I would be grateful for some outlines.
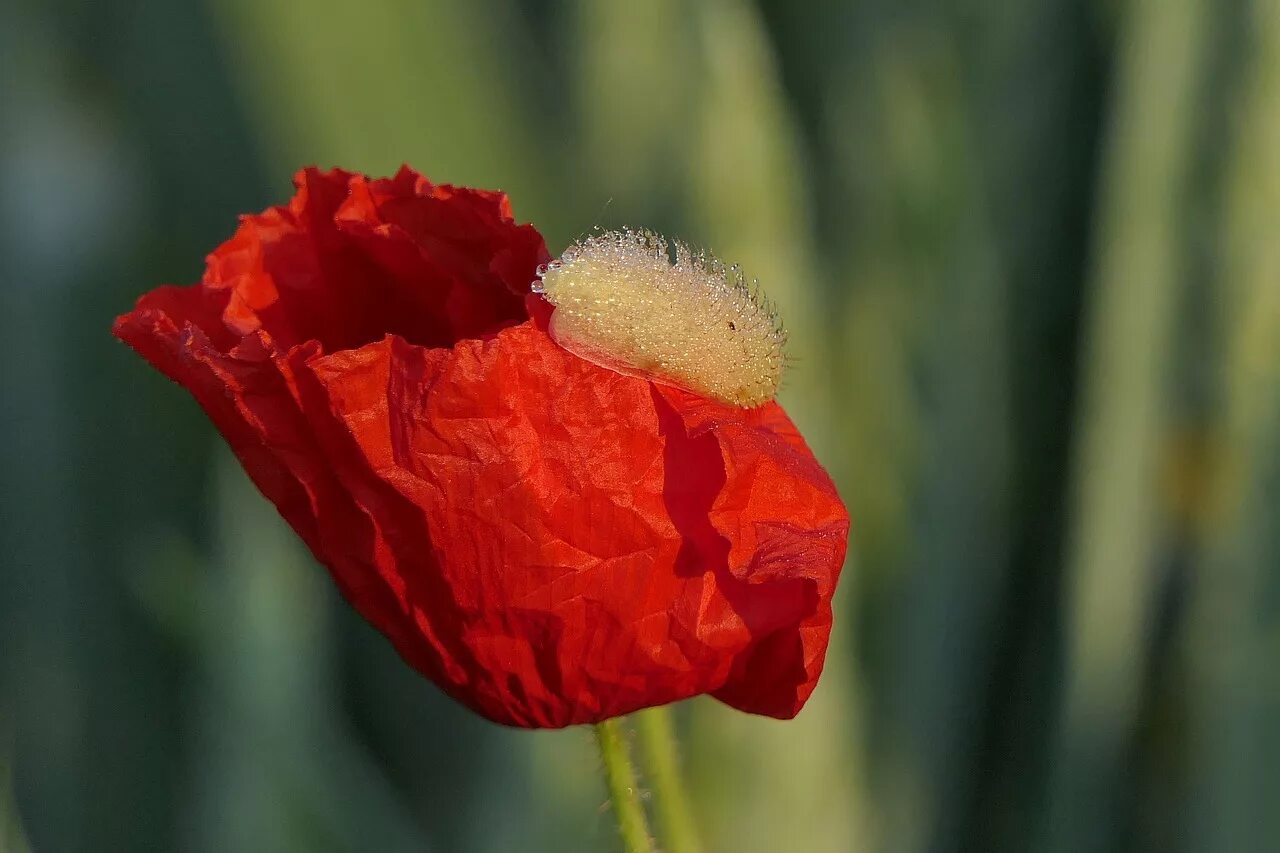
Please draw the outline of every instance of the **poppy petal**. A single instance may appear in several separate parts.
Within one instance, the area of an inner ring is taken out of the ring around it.
[[[198,400],[256,483],[332,574],[343,595],[424,675],[479,714],[506,725],[548,727],[590,722],[708,692],[741,710],[785,718],[799,712],[821,673],[831,625],[831,601],[844,557],[848,518],[833,485],[781,408],[773,403],[746,411],[600,367],[560,348],[547,333],[549,306],[527,290],[547,252],[535,229],[514,223],[505,195],[431,183],[407,168],[388,180],[309,169],[298,174],[291,204],[244,218],[234,237],[210,255],[204,280],[194,288],[158,287],[116,322],[115,333]]]

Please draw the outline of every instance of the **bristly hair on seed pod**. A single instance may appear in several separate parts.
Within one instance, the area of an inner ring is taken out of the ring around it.
[[[564,349],[611,370],[675,386],[742,408],[760,406],[776,396],[784,368],[786,335],[773,304],[763,297],[757,281],[748,282],[737,265],[727,267],[713,256],[650,231],[626,229],[596,233],[571,245],[559,259],[541,269],[533,288],[554,306],[549,333]]]

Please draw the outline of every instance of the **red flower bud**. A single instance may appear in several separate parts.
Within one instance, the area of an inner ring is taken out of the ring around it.
[[[537,230],[514,222],[506,195],[431,183],[406,167],[387,181],[336,171],[303,170],[291,204],[244,218],[235,236],[209,256],[203,282],[193,287],[158,287],[115,322],[114,333],[194,396],[230,444],[252,479],[330,572],[346,598],[391,641],[406,660],[454,698],[493,721],[527,728],[591,722],[707,692],[744,711],[789,719],[799,711],[820,677],[831,625],[831,600],[844,556],[849,519],[832,483],[776,402],[744,410],[589,362],[559,347],[546,332],[551,307],[529,289],[549,255]]]

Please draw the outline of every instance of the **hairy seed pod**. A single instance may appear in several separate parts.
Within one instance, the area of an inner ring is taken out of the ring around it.
[[[755,281],[749,284],[737,266],[727,268],[718,260],[676,240],[673,245],[655,232],[626,230],[601,232],[575,243],[557,260],[541,270],[533,288],[555,306],[550,327],[551,336],[568,351],[611,370],[675,386],[745,409],[763,404],[776,396],[784,365],[785,332],[772,305],[763,298]]]

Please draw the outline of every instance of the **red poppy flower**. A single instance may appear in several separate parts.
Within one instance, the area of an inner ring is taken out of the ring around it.
[[[549,253],[535,228],[514,223],[506,195],[433,183],[405,167],[392,179],[374,180],[341,171],[302,170],[291,204],[244,218],[235,236],[210,255],[200,285],[154,289],[115,322],[114,333],[194,396],[227,440],[252,479],[332,574],[345,597],[392,642],[406,660],[454,698],[493,721],[516,726],[553,727],[596,721],[706,692],[743,711],[789,719],[799,711],[820,677],[831,625],[831,599],[844,556],[849,520],[831,482],[779,405],[740,409],[598,366],[559,347],[546,332],[551,307],[529,289]]]

